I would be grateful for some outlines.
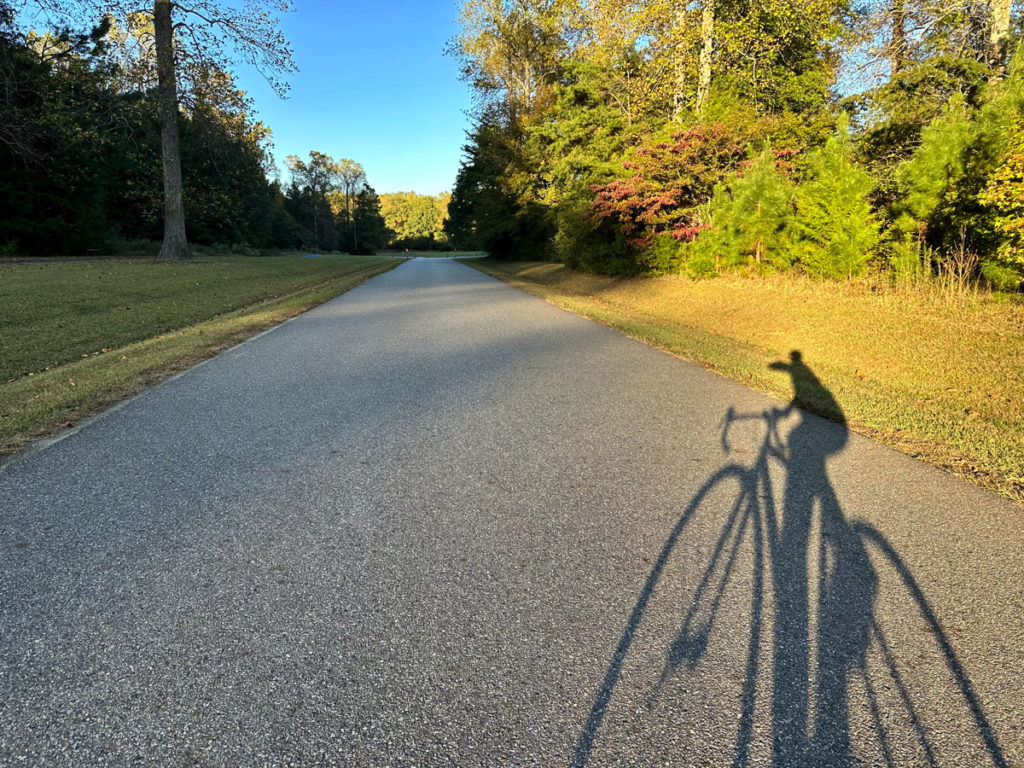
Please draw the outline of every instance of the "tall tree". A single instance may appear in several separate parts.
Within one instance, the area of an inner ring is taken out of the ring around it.
[[[1011,9],[1011,0],[990,0],[989,5],[990,10],[987,61],[993,72],[992,79],[1001,79],[1005,73],[1007,52],[1010,33]]]
[[[546,105],[556,78],[560,57],[578,41],[582,6],[580,0],[463,0],[460,9],[461,32],[453,42],[452,53],[462,61],[464,78],[472,84],[486,107],[501,104],[508,119],[517,122],[528,118]]]
[[[715,36],[715,0],[702,0],[701,7],[701,44],[699,57],[697,87],[695,103],[695,109],[698,114],[702,114],[711,89]]]
[[[159,256],[159,260],[170,261],[186,260],[189,255],[182,194],[182,179],[178,117],[178,102],[171,0],[154,0],[154,35],[156,50],[158,81],[158,105],[161,139],[164,189],[164,237]]]
[[[355,247],[355,251],[361,253],[372,252],[382,248],[387,245],[388,235],[388,229],[381,213],[381,200],[373,188],[367,184],[356,194],[353,209],[353,219],[357,226],[356,230],[359,234],[359,239]]]
[[[170,262],[189,259],[189,253],[181,191],[181,147],[178,126],[181,89],[191,86],[190,73],[207,69],[211,66],[227,71],[232,60],[241,59],[255,66],[281,95],[288,89],[280,77],[295,70],[289,45],[279,28],[276,14],[290,9],[289,0],[247,0],[242,7],[233,7],[214,0],[193,0],[187,4],[173,0],[153,0],[152,8],[143,8],[127,0],[36,0],[39,4],[59,18],[92,18],[109,15],[125,26],[136,22],[140,14],[151,15],[153,22],[164,185],[164,239],[159,258]]]
[[[342,216],[346,234],[345,247],[351,251],[359,250],[359,226],[354,211],[357,196],[366,185],[367,181],[366,175],[362,165],[348,158],[341,158],[336,165],[336,171],[339,191],[343,197],[344,207]]]
[[[908,46],[906,24],[907,18],[905,0],[891,0],[891,38],[889,55],[890,63],[890,79],[895,78],[898,73],[902,69]]]
[[[310,151],[308,163],[297,156],[291,155],[287,157],[287,165],[292,174],[294,186],[306,192],[309,198],[313,240],[316,247],[334,250],[337,245],[337,240],[330,197],[338,188],[341,175],[340,164],[327,155],[317,151]]]

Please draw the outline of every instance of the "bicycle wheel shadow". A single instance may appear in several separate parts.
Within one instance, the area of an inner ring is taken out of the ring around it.
[[[659,763],[679,757],[714,761],[708,764],[851,768],[862,765],[1008,765],[970,679],[912,571],[886,537],[867,521],[847,519],[825,465],[847,444],[849,436],[842,408],[797,351],[771,367],[789,374],[795,395],[787,407],[753,415],[726,413],[722,447],[728,452],[730,424],[757,421],[765,435],[751,464],[731,463],[718,470],[701,486],[674,525],[645,581],[578,738],[570,765],[576,768],[604,760],[592,759],[614,696],[626,673],[634,700],[646,685],[645,705],[615,718],[615,733],[631,733],[629,742],[647,745]],[[650,745],[650,733],[665,733],[664,722],[680,712],[694,741],[675,752]],[[643,729],[644,712],[664,714],[661,728]],[[602,756],[615,755],[614,735],[603,740]],[[796,422],[783,437],[780,422]],[[828,416],[829,425],[807,412]],[[607,762],[623,763],[622,753]]]

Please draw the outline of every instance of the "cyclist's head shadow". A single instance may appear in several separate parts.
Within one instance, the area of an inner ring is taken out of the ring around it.
[[[719,669],[723,677],[740,671],[739,712],[733,723],[731,761],[734,767],[763,764],[801,768],[823,765],[839,768],[857,765],[862,749],[876,749],[873,759],[890,761],[892,716],[870,678],[890,674],[890,688],[900,692],[906,739],[917,742],[912,749],[934,766],[931,738],[915,714],[915,705],[893,661],[894,649],[875,613],[880,581],[871,554],[890,579],[893,570],[907,586],[911,600],[903,609],[927,618],[990,761],[984,764],[1006,765],[967,679],[932,612],[905,565],[881,534],[863,522],[847,520],[827,468],[827,462],[847,444],[849,436],[841,406],[796,350],[770,367],[790,374],[794,394],[789,406],[751,414],[728,412],[722,434],[722,447],[730,451],[729,425],[741,420],[764,421],[762,446],[754,461],[728,463],[705,482],[676,521],[640,593],[576,746],[573,767],[586,765],[621,672],[630,661],[630,650],[649,611],[675,617],[675,636],[662,636],[661,669],[648,693],[648,712],[673,705],[673,697],[708,675],[697,668],[730,656],[722,647],[732,645],[737,669]],[[863,727],[854,745],[853,714],[874,720],[875,744],[865,746]],[[737,610],[747,617],[747,637],[740,643],[735,634]],[[771,723],[767,741],[757,722]],[[806,412],[824,415],[831,424]],[[869,654],[877,660],[871,671]]]

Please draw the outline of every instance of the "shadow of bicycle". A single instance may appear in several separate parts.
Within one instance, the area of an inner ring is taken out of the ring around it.
[[[791,376],[795,395],[789,406],[755,414],[726,413],[721,442],[726,453],[754,455],[753,461],[726,465],[707,480],[678,519],[650,572],[624,630],[578,740],[571,765],[579,768],[591,762],[602,729],[631,734],[627,753],[616,755],[615,737],[604,740],[601,762],[645,764],[634,752],[641,743],[654,764],[685,756],[715,765],[768,765],[789,768],[919,765],[1007,766],[1005,757],[964,668],[912,572],[883,534],[866,522],[845,518],[825,465],[849,440],[844,414],[832,395],[794,350],[789,361],[771,364]],[[610,703],[628,667],[632,705],[609,717]],[[650,733],[673,733],[673,746],[653,744]],[[737,428],[747,432],[746,451],[731,442]],[[654,720],[638,738],[636,720]],[[831,425],[805,413],[807,409],[830,417]]]

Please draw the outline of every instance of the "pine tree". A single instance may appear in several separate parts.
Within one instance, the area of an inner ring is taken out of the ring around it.
[[[796,239],[794,251],[796,259],[808,274],[826,278],[846,278],[862,274],[880,238],[879,224],[871,209],[868,197],[874,187],[874,181],[868,173],[853,162],[853,149],[845,118],[841,119],[836,134],[820,149],[808,157],[809,179],[796,189],[796,215],[791,223]]]
[[[706,215],[709,229],[700,234],[694,244],[694,256],[706,263],[708,259],[727,267],[747,264],[752,259],[757,264],[784,270],[790,265],[792,245],[787,225],[793,213],[794,189],[792,182],[776,169],[776,155],[766,148],[744,172],[732,175],[727,181],[717,186]]]
[[[897,213],[897,223],[900,229],[906,232],[922,230],[922,224],[935,228],[948,213],[944,209],[944,203],[953,196],[957,185],[966,173],[970,147],[978,140],[978,127],[971,110],[961,95],[957,94],[952,97],[940,116],[927,125],[922,131],[920,145],[909,160],[899,168],[898,178],[905,190],[905,197],[893,208]]]

